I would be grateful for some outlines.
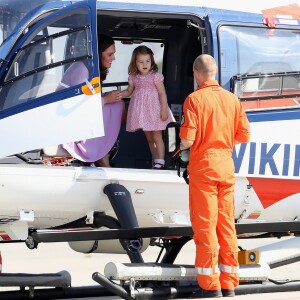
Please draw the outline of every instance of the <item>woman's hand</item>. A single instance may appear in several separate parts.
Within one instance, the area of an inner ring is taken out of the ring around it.
[[[105,94],[104,98],[104,102],[105,104],[117,102],[121,100],[122,100],[122,92],[117,90],[115,90],[110,92],[109,92]]]

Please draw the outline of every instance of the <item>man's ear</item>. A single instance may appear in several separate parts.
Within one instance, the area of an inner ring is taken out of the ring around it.
[[[195,69],[194,70],[194,76],[195,78],[199,78],[199,70]]]
[[[195,77],[196,80],[198,84],[200,83],[202,79],[202,75],[201,71],[196,69],[194,73]]]

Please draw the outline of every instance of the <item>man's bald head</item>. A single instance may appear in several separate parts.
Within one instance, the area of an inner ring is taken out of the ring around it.
[[[202,54],[196,58],[193,65],[193,69],[194,71],[196,70],[203,74],[203,76],[207,77],[207,79],[214,79],[217,72],[217,66],[214,58],[211,56],[207,54]]]

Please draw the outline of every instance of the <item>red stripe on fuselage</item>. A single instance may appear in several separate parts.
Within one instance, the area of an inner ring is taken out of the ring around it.
[[[247,178],[256,193],[262,204],[264,208],[266,208],[290,196],[295,194],[300,193],[300,181],[298,180],[281,179],[267,178]]]

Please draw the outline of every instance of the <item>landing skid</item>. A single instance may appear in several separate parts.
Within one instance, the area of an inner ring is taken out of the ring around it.
[[[163,282],[159,281],[149,281],[143,286],[138,286],[139,282],[124,283],[124,285],[118,285],[111,280],[97,272],[95,272],[91,277],[101,285],[70,287],[63,287],[45,284],[40,288],[40,284],[35,282],[33,278],[44,274],[27,274],[32,279],[28,288],[16,282],[9,287],[20,287],[20,290],[8,290],[0,292],[0,300],[38,299],[39,300],[81,298],[97,297],[100,299],[106,299],[110,296],[118,296],[124,299],[136,300],[159,299],[171,299],[194,298],[200,298],[197,294],[199,288],[196,281],[167,281]],[[299,282],[293,282],[282,285],[277,285],[268,281],[262,282],[254,282],[241,283],[239,287],[235,290],[235,295],[259,294],[268,293],[285,292],[300,291],[300,287]],[[0,278],[7,275],[3,273]],[[2,283],[1,287],[6,286]],[[132,288],[135,283],[135,289]],[[12,275],[19,275],[17,274],[9,274]]]

